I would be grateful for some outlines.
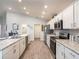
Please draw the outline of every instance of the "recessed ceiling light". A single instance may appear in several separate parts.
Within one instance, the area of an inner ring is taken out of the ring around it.
[[[45,11],[43,11],[42,13],[44,16],[45,12]]]
[[[28,12],[26,12],[26,14],[31,14]]]
[[[17,0],[20,2],[22,2],[22,0]]]
[[[26,7],[24,7],[24,10],[26,10]]]
[[[7,9],[12,10],[12,8],[10,7]]]
[[[48,8],[47,4],[46,6],[45,4],[44,8]]]

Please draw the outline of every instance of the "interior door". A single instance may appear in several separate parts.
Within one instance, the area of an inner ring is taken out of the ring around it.
[[[41,32],[41,25],[39,24],[35,24],[34,27],[34,38],[36,39],[40,39],[40,38],[41,34],[40,36]]]

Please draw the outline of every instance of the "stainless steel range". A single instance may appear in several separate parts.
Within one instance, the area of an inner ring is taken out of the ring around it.
[[[55,36],[51,36],[50,39],[50,48],[56,57],[56,39],[69,39],[69,33],[59,33],[59,37]]]

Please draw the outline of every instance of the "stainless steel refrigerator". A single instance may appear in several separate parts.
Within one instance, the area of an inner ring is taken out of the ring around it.
[[[44,28],[44,41],[46,45],[47,43],[46,44],[47,39],[47,34],[50,34],[50,25],[45,25]]]

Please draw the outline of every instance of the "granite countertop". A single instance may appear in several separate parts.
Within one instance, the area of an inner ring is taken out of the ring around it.
[[[21,36],[20,38],[8,39],[2,40],[1,38],[0,43],[0,51],[6,48],[12,44],[16,43],[17,41],[21,40]],[[23,36],[29,36],[27,35],[20,35]]]
[[[46,36],[52,37],[59,38],[59,36],[54,34],[49,34]]]
[[[28,36],[28,34],[22,34],[24,35],[19,35],[22,36]]]
[[[0,50],[2,50],[6,48],[12,44],[20,40],[19,38],[17,39],[6,39],[0,42]]]
[[[66,47],[70,49],[78,54],[79,54],[79,43],[69,40],[65,39],[56,39],[56,42],[58,42],[65,46]]]

